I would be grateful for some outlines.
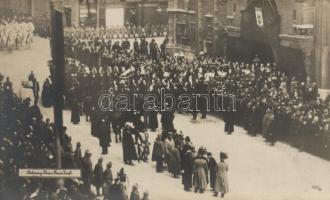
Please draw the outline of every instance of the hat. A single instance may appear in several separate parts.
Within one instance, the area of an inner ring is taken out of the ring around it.
[[[125,126],[127,126],[133,128],[134,126],[133,127],[133,123],[129,122],[126,122]]]
[[[149,196],[149,195],[148,191],[144,191],[143,194],[145,196]]]
[[[220,152],[220,159],[227,159],[228,157],[228,155],[226,153],[222,152]]]
[[[85,152],[86,155],[91,155],[91,153],[89,149],[88,148]]]
[[[191,141],[189,136],[186,136],[185,139],[185,141],[190,142]]]

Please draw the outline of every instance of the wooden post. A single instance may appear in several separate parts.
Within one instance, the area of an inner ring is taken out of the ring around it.
[[[63,111],[64,101],[63,97],[65,76],[64,69],[64,46],[63,19],[63,15],[61,7],[60,2],[55,0],[51,0],[50,4],[51,12],[51,47],[52,61],[54,69],[52,75],[52,79],[55,90],[54,91],[54,119],[56,139],[56,146],[57,150],[56,155],[56,160],[57,168],[61,169],[62,165],[61,155],[62,151],[61,142],[61,138],[63,134]]]
[[[100,9],[99,0],[95,0],[96,4],[96,28],[99,28],[100,26],[100,22],[99,24],[100,20],[100,15],[99,11]]]

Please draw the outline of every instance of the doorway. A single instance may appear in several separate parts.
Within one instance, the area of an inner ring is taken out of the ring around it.
[[[256,55],[259,55],[260,59],[265,63],[270,62],[270,63],[274,62],[274,57],[272,49],[270,45],[262,42],[248,40],[240,38],[228,37],[227,44],[227,56],[230,60],[243,62],[247,63],[251,63],[253,59],[254,59]]]

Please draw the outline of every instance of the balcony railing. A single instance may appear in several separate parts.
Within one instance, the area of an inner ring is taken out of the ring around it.
[[[293,27],[295,36],[296,35],[308,35],[306,36],[310,35],[309,36],[313,34],[314,29],[314,25],[312,24],[303,24],[297,25],[299,24],[294,24]]]

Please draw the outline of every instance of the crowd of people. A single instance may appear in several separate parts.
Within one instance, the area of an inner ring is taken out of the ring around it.
[[[71,123],[79,124],[82,113],[91,124],[91,134],[99,139],[103,155],[108,154],[113,132],[116,142],[122,142],[124,164],[133,165],[135,160],[147,162],[150,154],[148,129],[154,133],[159,127],[157,114],[161,115],[161,132],[154,142],[151,157],[156,163],[156,172],[163,172],[165,168],[176,178],[182,176],[182,183],[185,191],[205,192],[209,184],[216,197],[220,193],[222,198],[228,191],[227,175],[228,167],[226,161],[228,154],[220,152],[220,163],[203,147],[196,149],[188,136],[184,136],[174,125],[175,116],[181,110],[147,111],[143,109],[143,99],[138,97],[135,105],[136,110],[121,112],[117,111],[105,112],[99,110],[98,99],[101,92],[110,90],[116,94],[154,94],[159,97],[161,88],[178,99],[180,94],[206,94],[211,95],[221,93],[225,97],[223,102],[206,102],[201,96],[194,100],[197,106],[192,106],[188,109],[194,121],[200,113],[203,120],[209,112],[222,118],[225,123],[225,133],[233,134],[235,125],[243,126],[250,135],[261,134],[272,146],[279,140],[288,141],[302,150],[317,153],[329,159],[330,129],[330,98],[323,100],[319,97],[317,85],[308,78],[300,80],[293,76],[289,77],[274,63],[264,63],[258,57],[249,63],[228,60],[224,57],[212,57],[202,54],[191,60],[180,56],[169,56],[166,52],[167,37],[159,47],[154,38],[149,44],[144,35],[139,39],[133,34],[136,39],[132,44],[126,39],[112,44],[113,34],[107,35],[106,31],[98,30],[65,32],[66,76],[65,107],[71,109]],[[55,167],[55,141],[54,126],[49,119],[44,120],[38,105],[38,95],[34,95],[34,103],[29,99],[22,99],[13,92],[9,77],[4,82],[2,76],[0,95],[0,120],[1,130],[0,174],[1,178],[0,191],[5,197],[11,198],[36,196],[47,199],[88,199],[92,197],[91,185],[95,186],[97,195],[102,194],[107,199],[128,199],[125,184],[127,177],[122,169],[114,179],[111,170],[112,164],[108,163],[104,171],[102,165],[104,159],[100,158],[94,169],[91,160],[91,152],[87,150],[82,158],[80,144],[76,143],[76,150],[72,148],[71,139],[66,133],[65,126],[61,136],[63,168],[81,168],[82,175],[81,179],[55,182],[32,179],[24,179],[17,177],[17,169],[22,168],[34,168]],[[44,81],[41,97],[41,104],[46,107],[52,106],[52,82],[50,77]],[[138,186],[134,184],[130,199],[139,199]],[[216,104],[223,110],[208,109],[207,104]],[[143,199],[149,199],[145,191]],[[50,71],[54,70],[50,62]],[[29,81],[36,80],[29,77]]]
[[[83,35],[71,37],[67,34],[66,43],[66,56],[73,59],[68,64],[71,71],[67,73],[72,90],[70,95],[77,97],[78,101],[83,105],[87,98],[94,99],[100,91],[113,88],[114,93],[144,93],[159,94],[159,88],[165,88],[167,92],[177,96],[182,93],[195,94],[193,93],[212,94],[220,91],[225,95],[231,95],[235,97],[236,112],[217,112],[210,110],[215,114],[220,115],[226,123],[225,132],[231,134],[234,130],[234,125],[243,126],[250,135],[262,134],[269,143],[273,144],[279,140],[285,140],[305,151],[316,151],[324,156],[328,156],[329,130],[329,98],[323,100],[319,97],[317,85],[307,77],[306,80],[299,80],[293,76],[289,77],[274,63],[262,63],[258,56],[250,63],[234,62],[221,57],[210,57],[202,55],[191,60],[183,57],[172,57],[166,54],[165,48],[153,48],[158,47],[153,40],[149,45],[143,37],[140,41],[136,39],[133,43],[133,48],[126,48],[130,46],[129,41],[125,40],[111,44],[111,40],[105,41],[94,36],[88,39]],[[163,128],[173,131],[172,123],[174,118],[174,112],[162,112]],[[204,119],[206,116],[206,103],[200,99],[198,109],[191,108],[191,112],[195,120],[199,109]],[[154,127],[158,112],[154,112],[145,117],[144,127]],[[140,108],[136,117],[127,117],[134,120],[146,114]],[[132,74],[127,77],[122,77],[128,70]],[[161,45],[166,47],[167,38]]]
[[[24,99],[16,95],[13,90],[13,86],[9,78],[0,74],[0,123],[1,127],[0,134],[0,197],[3,199],[23,199],[30,200],[34,199],[69,200],[73,200],[94,199],[102,193],[104,199],[113,200],[111,199],[127,200],[129,195],[127,191],[128,184],[127,183],[128,178],[123,167],[116,176],[112,174],[112,162],[107,163],[106,168],[103,170],[103,158],[100,157],[97,164],[93,167],[91,159],[91,153],[88,149],[83,156],[82,154],[81,145],[79,141],[74,150],[72,146],[71,138],[66,132],[66,127],[63,127],[62,132],[60,136],[62,165],[64,169],[81,169],[81,178],[73,179],[44,179],[29,177],[19,177],[18,170],[30,168],[39,169],[45,168],[46,169],[57,167],[55,156],[57,151],[55,129],[54,124],[48,118],[44,119],[40,111],[38,104],[38,96],[34,95],[35,100],[33,101],[29,98]],[[131,196],[139,196],[138,187],[136,183],[133,187]],[[28,81],[36,81],[32,73],[28,77]],[[148,200],[148,192],[144,192],[142,200]],[[92,193],[91,185],[94,185],[96,189],[96,194]]]
[[[286,140],[304,150],[322,154],[327,157],[329,151],[327,147],[329,142],[329,98],[323,100],[319,97],[317,85],[307,77],[306,80],[299,80],[293,76],[289,77],[274,63],[262,63],[258,56],[252,63],[244,63],[229,61],[224,58],[212,58],[204,55],[191,60],[179,57],[171,57],[165,54],[165,48],[159,48],[153,40],[150,45],[142,38],[140,42],[135,40],[131,49],[128,41],[124,40],[120,43],[111,44],[111,40],[101,40],[97,37],[91,37],[83,42],[86,37],[81,35],[67,36],[66,44],[67,56],[74,59],[70,64],[76,86],[79,85],[77,91],[95,91],[94,95],[103,89],[114,88],[115,92],[129,92],[155,93],[159,92],[159,88],[166,88],[168,92],[176,95],[184,92],[192,94],[205,91],[212,92],[216,90],[235,96],[237,112],[217,112],[226,122],[226,133],[233,133],[234,124],[243,126],[250,135],[262,134],[272,145],[278,140]],[[121,80],[120,75],[129,69],[134,74],[127,80]],[[200,105],[204,119],[205,116],[205,105]],[[79,97],[94,96],[91,94],[80,94]],[[213,74],[212,78],[206,76],[210,73]],[[193,117],[196,118],[196,113],[193,109]],[[166,46],[166,40],[160,46]],[[81,49],[88,49],[87,52]]]

